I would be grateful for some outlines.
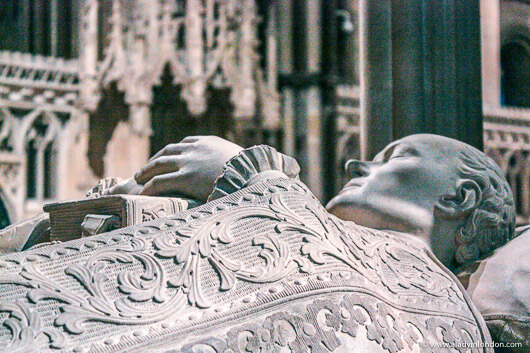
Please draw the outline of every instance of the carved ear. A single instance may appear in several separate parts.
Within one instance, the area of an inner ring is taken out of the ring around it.
[[[469,179],[462,179],[457,184],[456,195],[443,196],[438,203],[438,208],[447,216],[451,218],[463,218],[475,210],[482,200],[482,191],[477,182]]]

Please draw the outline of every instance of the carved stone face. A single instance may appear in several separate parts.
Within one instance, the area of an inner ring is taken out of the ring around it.
[[[413,135],[394,142],[388,146],[376,156],[372,162],[364,162],[351,159],[347,164],[347,170],[352,179],[346,184],[339,194],[328,203],[327,208],[331,213],[343,219],[353,221],[358,224],[373,228],[399,231],[426,237],[432,232],[434,224],[435,207],[443,197],[454,197],[457,189],[459,159],[458,155],[464,144],[458,141],[435,135]]]

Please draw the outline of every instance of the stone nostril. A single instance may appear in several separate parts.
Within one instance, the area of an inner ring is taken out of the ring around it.
[[[363,162],[355,159],[351,159],[346,163],[345,167],[346,173],[349,178],[357,178],[367,176],[369,173],[368,166]]]

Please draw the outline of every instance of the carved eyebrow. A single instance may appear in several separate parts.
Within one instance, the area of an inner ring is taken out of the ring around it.
[[[389,146],[374,157],[373,161],[375,162],[386,161],[390,160],[390,159],[395,152],[397,152],[401,155],[405,155],[418,156],[420,155],[419,151],[414,147],[408,144],[404,143],[398,143]]]
[[[405,154],[415,156],[419,156],[420,154],[420,152],[414,147],[410,145],[406,144],[403,144],[399,146],[398,152],[401,154]]]
[[[392,147],[385,151],[384,156],[384,160],[386,161],[390,160],[391,157],[395,152],[397,150],[399,151],[401,149],[399,144],[395,144],[397,145],[393,145]]]
[[[390,157],[395,149],[398,145],[399,144],[394,144],[387,147],[382,151],[377,154],[373,159],[374,162],[387,161]]]

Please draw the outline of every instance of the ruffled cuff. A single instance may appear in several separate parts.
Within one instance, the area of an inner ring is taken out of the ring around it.
[[[215,181],[213,191],[208,198],[208,202],[223,197],[241,189],[268,179],[277,178],[298,178],[301,169],[295,159],[280,153],[272,147],[264,145],[260,145],[251,147],[242,151],[226,163],[223,172]]]

